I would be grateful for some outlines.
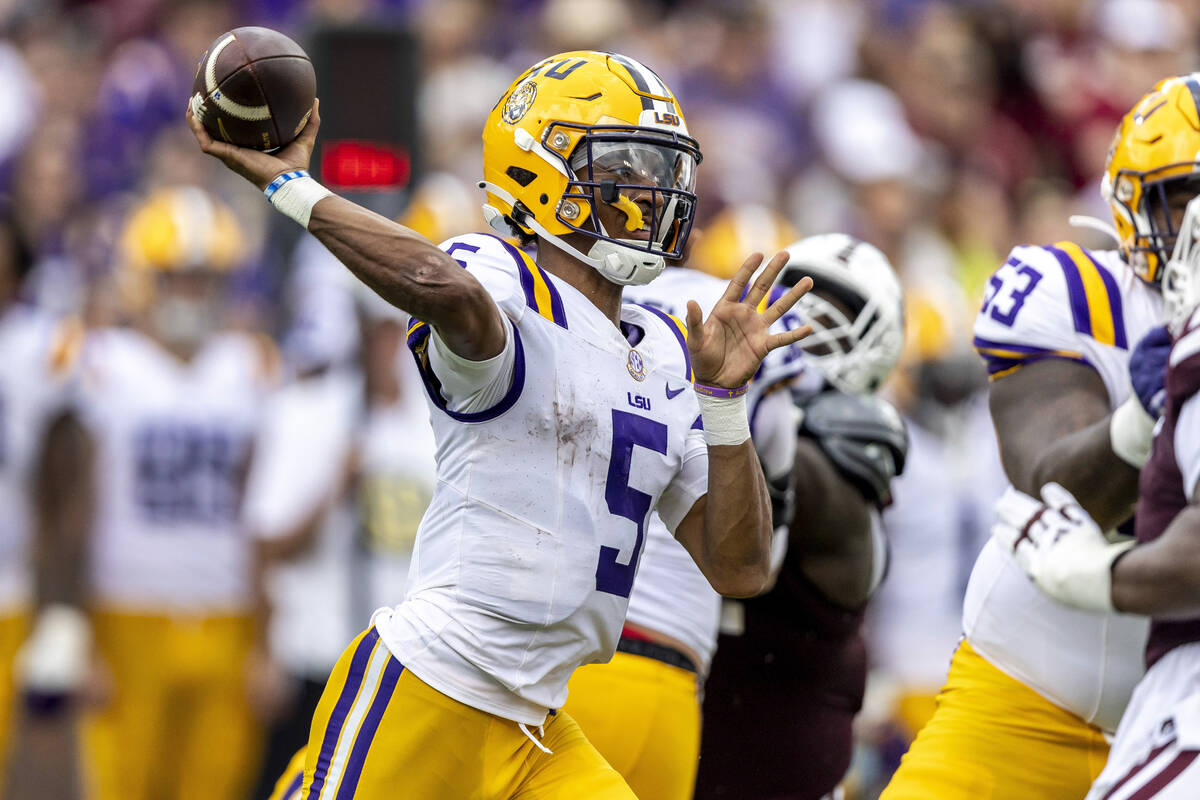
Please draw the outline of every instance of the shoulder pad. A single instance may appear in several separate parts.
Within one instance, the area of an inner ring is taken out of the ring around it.
[[[1116,278],[1103,259],[1069,241],[1047,246],[1018,246],[988,280],[984,301],[974,325],[974,346],[986,362],[990,378],[999,378],[1025,364],[1047,358],[1060,358],[1088,363],[1084,352],[1092,346],[1083,337],[1103,346],[1129,349],[1122,297]]]
[[[527,309],[562,327],[567,327],[566,313],[562,298],[552,278],[537,266],[531,257],[511,242],[493,234],[476,233],[457,236],[445,241],[439,247],[475,276],[506,314],[515,320],[519,320]]]
[[[873,395],[855,395],[833,389],[802,399],[798,404],[804,413],[800,425],[800,434],[813,439],[843,476],[863,492],[864,496],[881,507],[891,503],[891,479],[903,472],[907,455],[908,437],[904,422],[896,410],[885,401]]]
[[[1076,332],[1090,336],[1101,344],[1128,350],[1129,344],[1125,328],[1123,302],[1116,278],[1105,264],[1091,252],[1072,242],[1064,241],[1042,248],[1053,256],[1062,270],[1070,302],[1072,322]]]

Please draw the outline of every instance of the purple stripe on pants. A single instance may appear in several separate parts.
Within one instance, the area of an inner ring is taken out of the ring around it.
[[[320,796],[329,766],[335,750],[342,727],[362,684],[371,652],[379,638],[377,631],[372,627],[361,639],[354,653],[346,680],[326,728],[315,770],[314,779],[310,787],[306,800],[317,800]]]
[[[404,668],[395,658],[389,656],[378,691],[363,721],[347,762],[344,775],[335,800],[353,800],[364,762],[377,729]]]

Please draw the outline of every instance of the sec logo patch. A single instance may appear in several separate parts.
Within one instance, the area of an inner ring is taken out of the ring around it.
[[[629,373],[636,381],[643,381],[645,377],[645,367],[643,359],[637,351],[631,349],[628,356],[627,367]]]

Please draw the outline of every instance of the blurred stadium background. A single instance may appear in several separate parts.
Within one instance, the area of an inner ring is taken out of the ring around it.
[[[318,581],[315,601],[343,632],[327,650],[334,658],[376,604],[397,602],[413,534],[432,480],[432,439],[395,320],[250,188],[198,151],[182,120],[198,54],[221,32],[245,24],[283,29],[305,46],[316,64],[324,125],[314,171],[326,183],[436,239],[480,228],[481,120],[516,73],[545,54],[580,48],[619,50],[652,65],[675,91],[703,150],[698,228],[689,266],[727,275],[749,250],[773,250],[809,233],[845,230],[882,248],[902,275],[908,302],[906,357],[888,392],[910,421],[913,451],[885,520],[893,552],[890,573],[870,615],[873,672],[849,789],[854,798],[873,798],[928,712],[959,631],[961,595],[1002,481],[986,409],[984,372],[970,348],[970,325],[987,277],[1017,242],[1047,243],[1067,238],[1102,246],[1093,232],[1068,228],[1069,214],[1110,215],[1097,190],[1106,150],[1119,115],[1162,77],[1196,69],[1200,4],[1185,0],[407,0],[0,0],[0,277],[15,275],[22,302],[96,326],[122,319],[125,294],[105,290],[114,274],[169,223],[145,212],[158,189],[197,186],[233,211],[201,232],[214,242],[189,242],[241,264],[225,324],[259,334],[279,346],[281,385],[327,375],[367,385],[363,402],[313,401],[334,433],[295,446],[288,458],[340,465],[307,478],[307,498],[334,498],[308,509],[322,517],[321,553],[303,552],[267,578],[278,609]],[[314,653],[273,652],[256,677],[289,693],[328,667]],[[248,502],[249,524],[288,516],[279,493]],[[287,613],[276,613],[276,626],[298,624]]]

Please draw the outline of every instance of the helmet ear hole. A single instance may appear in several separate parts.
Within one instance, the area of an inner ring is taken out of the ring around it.
[[[505,174],[512,179],[523,188],[526,187],[536,179],[537,175],[533,172],[527,169],[513,165],[508,167]]]

